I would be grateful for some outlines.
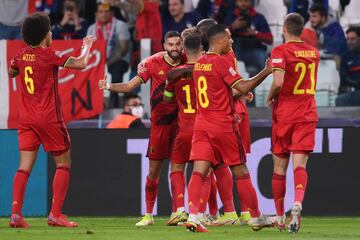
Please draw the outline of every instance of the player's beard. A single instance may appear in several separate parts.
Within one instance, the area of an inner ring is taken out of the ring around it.
[[[181,56],[181,51],[168,51],[167,49],[167,54],[170,58],[174,60],[178,60]],[[173,53],[177,53],[177,55],[173,55]]]

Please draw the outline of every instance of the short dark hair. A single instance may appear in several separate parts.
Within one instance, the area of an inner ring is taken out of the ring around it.
[[[181,34],[177,31],[169,31],[165,34],[164,39],[165,43],[168,38],[177,37],[181,38]]]
[[[221,24],[218,24],[213,26],[208,30],[207,35],[208,41],[211,42],[214,38],[216,36],[220,34],[225,33],[226,30],[226,26]]]
[[[140,96],[138,94],[130,92],[131,93],[125,93],[123,97],[124,103],[123,101],[124,106],[123,107],[127,106],[128,103],[130,99],[139,98],[140,100]]]
[[[292,35],[297,36],[301,36],[302,33],[304,28],[304,19],[300,14],[296,13],[291,13],[286,16],[284,21],[284,25],[289,33]]]
[[[360,27],[358,26],[351,26],[346,30],[346,34],[348,34],[350,32],[355,32],[358,37],[360,37]]]
[[[36,46],[40,44],[43,41],[50,30],[51,29],[50,24],[50,20],[49,16],[43,13],[39,13],[37,12],[26,18],[22,26],[22,34],[24,42],[28,45],[32,46]]]
[[[192,34],[185,37],[184,41],[184,45],[185,49],[191,51],[189,52],[195,53],[199,52],[201,48],[201,39],[200,35],[196,34]]]
[[[186,29],[182,31],[181,36],[184,41],[186,37],[190,35],[196,34],[200,36],[201,36],[201,32],[195,27],[189,27],[191,28],[186,28]]]
[[[309,11],[312,13],[319,12],[321,16],[323,16],[327,17],[328,15],[328,10],[321,4],[314,4],[310,7]]]
[[[200,30],[201,31],[206,33],[211,27],[217,24],[217,23],[214,19],[208,18],[207,19],[203,19],[197,23],[196,28]]]

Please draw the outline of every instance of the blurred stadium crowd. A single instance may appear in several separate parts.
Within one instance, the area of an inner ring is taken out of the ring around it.
[[[303,40],[315,46],[320,50],[322,59],[319,68],[319,74],[317,86],[317,106],[360,106],[360,15],[358,11],[360,7],[360,1],[352,0],[100,0],[0,0],[0,39],[21,39],[21,25],[26,16],[36,11],[46,12],[50,16],[52,23],[53,39],[81,39],[87,34],[93,34],[99,39],[105,39],[107,43],[107,70],[113,83],[127,81],[136,74],[138,64],[140,60],[140,40],[146,38],[151,39],[151,53],[162,51],[162,39],[166,32],[170,30],[182,31],[186,28],[194,26],[202,19],[211,18],[228,26],[231,31],[234,42],[233,48],[238,60],[239,72],[246,77],[252,76],[264,67],[264,62],[272,48],[283,42],[282,31],[282,24],[284,16],[291,12],[297,12],[302,15],[307,23],[302,36]],[[261,107],[265,106],[266,94],[271,87],[271,77],[255,90],[255,99],[253,106]],[[106,102],[106,108],[121,108],[122,97],[112,92]],[[139,93],[139,89],[134,93]]]

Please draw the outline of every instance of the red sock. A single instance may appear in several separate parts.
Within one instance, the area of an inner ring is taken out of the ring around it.
[[[223,208],[224,212],[234,212],[235,210],[233,198],[233,180],[232,175],[229,168],[227,167],[221,167],[213,170],[216,176],[217,182],[217,186],[221,200],[223,204]]]
[[[258,208],[258,202],[256,193],[251,181],[250,176],[249,174],[245,174],[244,176],[238,177],[236,179],[236,184],[239,197],[239,199],[244,201],[250,213],[251,217],[258,217],[260,216],[260,212]]]
[[[297,167],[294,171],[294,177],[295,195],[295,201],[293,202],[299,202],[302,204],[304,197],[307,185],[307,172],[305,168],[301,167]]]
[[[157,195],[159,179],[153,180],[151,180],[148,176],[146,179],[145,193],[146,191],[146,210],[148,214],[152,214]]]
[[[51,212],[52,213],[54,217],[58,217],[61,215],[62,211],[63,204],[67,193],[68,187],[70,180],[70,169],[67,167],[58,167],[56,170],[55,175],[53,181],[53,198]]]
[[[27,184],[30,173],[30,172],[19,169],[16,173],[14,177],[13,190],[13,197],[12,210],[12,214],[17,214],[21,215],[22,211],[23,202]]]
[[[188,188],[189,213],[192,214],[198,214],[199,210],[200,200],[201,194],[201,190],[203,186],[204,178],[202,174],[198,172],[193,172],[189,183]]]
[[[206,209],[210,194],[211,188],[211,184],[210,177],[206,176],[208,177],[203,178],[203,182],[201,190],[201,195],[200,200],[199,211],[200,213],[204,213]]]
[[[218,211],[217,194],[217,188],[215,176],[214,172],[212,170],[210,178],[211,183],[211,187],[210,194],[208,202],[209,208],[209,213],[214,216],[217,215]]]
[[[277,216],[283,216],[284,212],[284,201],[286,190],[286,176],[284,175],[278,175],[280,174],[273,173],[272,182],[272,188],[273,196],[275,204],[276,212]]]
[[[170,174],[171,186],[172,195],[173,207],[173,212],[176,212],[178,208],[183,207],[184,207],[184,202],[185,186],[185,182],[184,173],[181,171],[175,171]]]

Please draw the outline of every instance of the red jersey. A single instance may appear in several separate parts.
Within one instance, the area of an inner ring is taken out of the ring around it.
[[[195,120],[196,112],[196,95],[192,73],[184,73],[182,76],[174,81],[168,83],[166,87],[166,91],[170,93],[175,93],[176,100],[179,107],[178,116],[178,130],[181,131],[185,130],[189,130],[193,131],[193,125]],[[187,63],[176,68],[183,68],[185,67],[194,66],[194,63]]]
[[[58,92],[58,68],[65,65],[69,57],[63,56],[57,51],[50,47],[46,48],[40,47],[25,47],[19,52],[11,62],[11,68],[14,70],[19,71],[21,81],[19,103],[19,123],[42,123],[61,122],[63,121]]]
[[[207,131],[211,128],[211,131],[233,132],[232,125],[236,123],[233,115],[234,111],[232,90],[231,87],[242,78],[234,68],[232,63],[227,60],[226,57],[212,53],[206,53],[199,59],[194,68],[193,75],[197,97],[198,114],[195,123],[194,130],[200,130]]]
[[[174,67],[179,65],[172,65],[166,61],[164,57],[166,54],[166,52],[160,52],[147,58],[142,62],[148,70],[137,75],[143,83],[147,83],[151,79],[150,99],[151,111],[151,120],[154,120],[156,123],[161,125],[171,123],[176,117],[178,108],[176,102],[167,103],[163,102],[163,95],[165,88],[165,82],[167,78],[167,73]]]
[[[285,71],[283,86],[274,104],[273,115],[273,121],[287,123],[308,122],[317,121],[318,119],[316,107],[315,96],[317,76],[318,65],[320,57],[318,50],[307,43],[301,42],[288,42],[273,49],[271,54],[273,70]]]

